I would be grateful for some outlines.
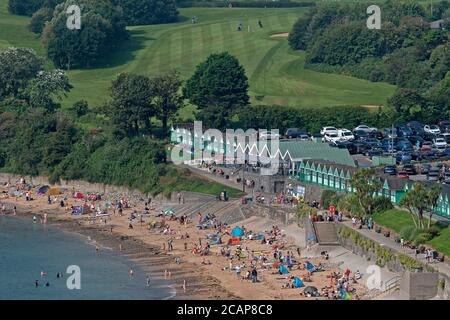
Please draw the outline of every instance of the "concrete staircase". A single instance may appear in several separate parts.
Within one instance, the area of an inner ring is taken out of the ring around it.
[[[332,222],[315,222],[313,223],[317,239],[317,242],[321,245],[338,245],[339,243],[335,226],[336,225]]]

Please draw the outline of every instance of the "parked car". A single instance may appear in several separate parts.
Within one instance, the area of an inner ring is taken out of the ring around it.
[[[395,143],[390,139],[386,139],[382,141],[381,144],[382,149],[387,152],[393,152],[395,149]]]
[[[424,125],[421,123],[417,121],[411,121],[407,123],[407,126],[410,128],[414,135],[418,135],[421,136],[424,132]]]
[[[419,168],[420,175],[421,174],[428,174],[431,167],[431,165],[429,164],[422,164]]]
[[[433,145],[438,149],[445,149],[447,146],[447,140],[442,137],[438,137],[433,140]]]
[[[383,134],[380,130],[375,130],[371,132],[370,131],[370,136],[374,137],[375,138],[380,140],[383,139],[384,135]]]
[[[338,129],[338,134],[341,139],[342,140],[351,141],[355,139],[355,138],[354,134],[349,130],[344,128],[342,129]]]
[[[403,126],[397,126],[397,136],[400,137],[409,137],[413,135],[413,133],[411,129],[409,127],[401,125]]]
[[[429,172],[427,176],[427,181],[439,181],[439,173],[437,172]]]
[[[341,149],[346,149],[348,150],[350,154],[356,154],[358,150],[354,143],[344,140],[342,141],[337,141],[329,144],[332,146]]]
[[[438,125],[443,133],[450,133],[450,120],[443,120],[439,122]]]
[[[341,140],[338,134],[336,133],[328,132],[324,134],[323,141],[326,142],[334,142],[339,141]]]
[[[403,163],[408,163],[412,160],[412,156],[411,153],[405,152],[398,152],[396,156],[396,162],[400,164]]]
[[[387,174],[392,175],[396,175],[397,169],[396,171],[396,166],[392,165],[389,165],[384,167],[384,173]]]
[[[382,149],[378,147],[369,147],[369,148],[365,150],[364,155],[368,157],[379,156],[383,155],[383,149]]]
[[[285,137],[289,139],[298,138],[301,132],[300,131],[298,128],[288,128],[285,133]]]
[[[362,141],[366,139],[371,137],[369,133],[365,131],[361,130],[354,130],[353,132],[355,139],[355,140]]]
[[[307,141],[311,140],[311,137],[307,134],[303,134],[299,135],[298,139],[301,141]]]
[[[267,140],[278,139],[280,138],[280,134],[279,133],[275,133],[270,131],[265,131],[267,132],[262,132],[259,134],[259,138],[262,140]]]
[[[436,125],[426,125],[424,126],[424,130],[426,133],[430,133],[432,134],[437,135],[441,133],[440,128]]]
[[[422,137],[417,135],[413,135],[413,136],[408,137],[408,139],[411,143],[411,144],[417,148],[423,147],[422,146],[424,141],[425,141]]]
[[[365,141],[355,141],[354,143],[353,141],[354,148],[355,146],[356,152],[354,153],[360,154],[364,154],[365,152],[369,147],[363,142]]]
[[[397,175],[398,178],[403,179],[408,179],[409,177],[408,173],[404,171],[400,171]]]
[[[444,138],[449,146],[450,144],[450,132],[445,132],[441,134],[440,137]]]
[[[399,140],[395,145],[395,149],[399,151],[405,151],[412,152],[414,148],[413,147],[413,146],[409,140]]]
[[[332,133],[337,135],[338,134],[338,130],[334,127],[328,126],[327,127],[323,127],[321,131],[320,132],[320,133],[323,137],[326,133]]]
[[[393,139],[397,138],[397,133],[395,129],[389,128],[385,128],[383,131],[384,136],[387,138]]]
[[[409,175],[416,175],[417,173],[415,166],[412,164],[405,164],[403,168],[403,171],[407,173]]]
[[[382,147],[382,143],[378,140],[376,138],[370,137],[364,140],[364,141],[369,147],[376,148],[380,148]]]
[[[376,128],[367,126],[367,125],[362,124],[360,125],[353,129],[355,130],[353,131],[357,130],[366,131],[364,132],[370,133],[378,129]]]

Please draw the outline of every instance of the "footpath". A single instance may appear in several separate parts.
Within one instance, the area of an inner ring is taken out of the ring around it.
[[[397,253],[402,253],[411,257],[412,258],[422,262],[433,267],[437,271],[447,276],[450,281],[450,262],[439,262],[427,263],[426,260],[425,254],[416,254],[415,250],[407,247],[403,247],[398,243],[396,243],[393,239],[389,237],[385,237],[383,234],[374,232],[373,230],[369,230],[364,228],[362,229],[353,228],[350,220],[345,220],[340,223],[358,232],[362,235],[380,244],[381,245],[391,249]]]

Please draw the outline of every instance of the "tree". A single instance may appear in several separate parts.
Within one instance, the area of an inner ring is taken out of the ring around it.
[[[13,96],[18,96],[19,92],[25,88],[30,80],[36,77],[37,73],[44,69],[44,59],[38,56],[34,50],[26,48],[16,48],[12,47],[0,53],[0,97]]]
[[[398,115],[399,118],[404,121],[408,121],[419,118],[422,112],[425,102],[423,97],[416,90],[412,89],[398,88],[393,96],[388,99],[388,105],[394,109]]]
[[[180,92],[182,82],[179,75],[175,70],[166,74],[153,78],[151,82],[153,97],[153,103],[156,108],[156,116],[161,120],[164,137],[168,135],[167,128],[167,121],[172,118],[183,104],[183,98]]]
[[[69,111],[77,117],[81,117],[85,115],[89,112],[89,106],[87,101],[85,100],[81,100],[76,102],[70,107],[69,106]]]
[[[9,12],[19,15],[25,15],[30,16],[39,9],[43,6],[46,0],[9,0],[8,4],[8,8]]]
[[[111,104],[112,109],[110,113],[113,123],[118,130],[128,134],[137,134],[142,127],[140,124],[143,123],[146,128],[150,130],[150,117],[154,116],[156,112],[155,108],[152,102],[153,95],[151,82],[149,78],[144,76],[122,73],[112,83],[111,92],[111,96],[113,100]]]
[[[50,21],[52,19],[53,15],[53,10],[52,8],[44,7],[35,12],[32,17],[30,21],[30,23],[28,27],[30,31],[37,34],[41,34],[45,26],[46,22]]]
[[[73,67],[89,67],[101,57],[111,52],[113,48],[120,44],[127,36],[122,10],[118,6],[113,6],[109,0],[98,0],[94,1],[86,0],[67,0],[66,2],[58,5],[55,9],[52,20],[46,26],[42,34],[42,43],[46,47],[48,57],[54,62],[57,67],[69,69]],[[67,28],[67,8],[72,5],[76,5],[80,6],[81,12],[81,20],[82,24],[80,30]]]
[[[416,183],[408,193],[403,196],[399,204],[402,207],[406,208],[410,213],[412,217],[415,227],[421,229],[425,229],[424,216],[424,212],[430,209],[430,218],[428,222],[428,229],[431,225],[432,213],[432,207],[435,206],[438,199],[441,191],[440,186],[435,186],[432,188],[428,188],[424,185],[420,183]],[[417,220],[418,221],[413,217],[417,216]]]
[[[59,107],[52,99],[55,97],[60,100],[69,92],[72,87],[66,74],[63,70],[53,70],[51,71],[41,71],[36,78],[32,80],[26,90],[29,102],[31,107],[42,107],[52,112]]]
[[[245,106],[249,104],[248,87],[249,89],[248,80],[243,67],[235,57],[226,52],[224,53],[210,55],[204,62],[197,66],[195,73],[186,83],[184,90],[184,95],[192,104],[196,105],[199,109],[197,116],[203,121],[206,126],[223,129],[230,117],[238,107]]]
[[[311,19],[310,17],[302,16],[296,21],[296,22],[293,27],[292,31],[289,34],[288,40],[290,47],[296,50],[305,50],[307,49],[308,41],[308,29]]]
[[[162,1],[158,0],[113,0],[113,3],[120,6],[123,10],[125,19],[127,21],[127,25],[141,25],[165,23],[169,23],[177,21],[178,15],[175,0],[166,0]]]
[[[427,203],[429,205],[430,211],[428,223],[428,229],[430,229],[431,225],[432,217],[434,213],[434,211],[433,211],[436,206],[440,196],[442,189],[441,185],[435,184],[428,190]]]
[[[376,212],[377,204],[376,194],[382,187],[382,183],[379,177],[377,177],[374,169],[361,169],[354,174],[351,179],[350,182],[352,186],[355,190],[355,196],[358,202],[359,208],[358,212],[361,219],[371,216]]]

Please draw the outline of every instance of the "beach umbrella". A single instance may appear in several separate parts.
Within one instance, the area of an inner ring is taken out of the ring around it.
[[[171,215],[175,213],[171,210],[168,210],[163,213],[166,215]]]
[[[306,295],[308,294],[312,296],[317,296],[318,294],[318,289],[314,286],[309,286],[304,289],[304,294]]]

